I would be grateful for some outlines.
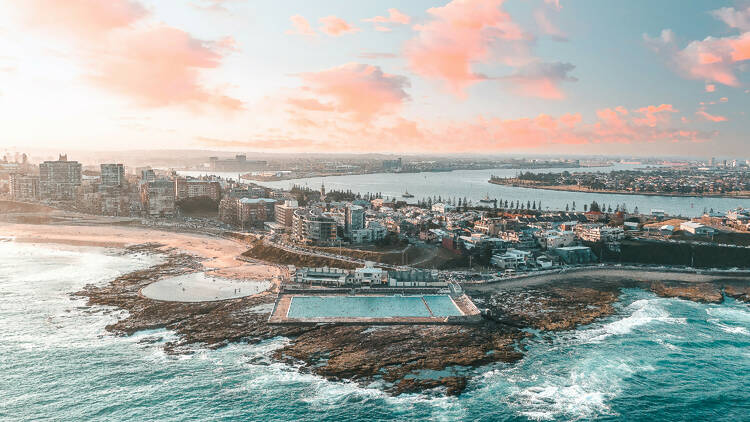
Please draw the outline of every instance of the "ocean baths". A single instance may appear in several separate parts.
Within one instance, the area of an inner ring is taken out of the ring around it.
[[[433,294],[360,294],[354,295],[342,293],[318,292],[307,291],[300,293],[281,293],[269,319],[270,324],[306,324],[329,323],[372,324],[460,324],[477,322],[481,319],[480,312],[465,294],[453,297],[449,295]]]

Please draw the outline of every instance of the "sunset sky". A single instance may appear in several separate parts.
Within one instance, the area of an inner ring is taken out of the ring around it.
[[[0,0],[0,148],[100,149],[193,148],[280,152],[527,153],[678,155],[750,157],[750,2],[741,1],[461,0],[445,1],[289,0]]]

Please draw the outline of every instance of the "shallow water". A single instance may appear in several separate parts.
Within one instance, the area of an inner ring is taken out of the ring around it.
[[[209,275],[203,272],[197,272],[161,279],[141,289],[141,294],[152,299],[165,301],[186,302],[200,302],[222,300],[251,296],[262,292],[270,288],[272,282],[264,280],[237,280]]]
[[[572,420],[747,420],[750,408],[750,306],[730,300],[718,306],[657,297],[641,290],[626,290],[614,316],[574,331],[534,336],[526,344],[526,358],[514,365],[500,364],[475,370],[467,391],[459,398],[417,394],[389,398],[375,385],[364,388],[348,382],[331,382],[270,360],[268,355],[288,341],[280,338],[257,345],[235,344],[213,352],[196,348],[193,355],[174,357],[163,354],[160,345],[174,336],[166,330],[142,332],[130,337],[114,337],[103,329],[123,313],[106,308],[88,309],[82,300],[67,295],[89,283],[104,283],[122,273],[152,265],[156,259],[143,255],[121,256],[95,248],[58,250],[45,246],[1,243],[0,250],[0,420],[333,420]]]

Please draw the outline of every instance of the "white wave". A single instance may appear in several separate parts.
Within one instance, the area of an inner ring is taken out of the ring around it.
[[[738,326],[733,326],[722,323],[717,319],[711,318],[706,321],[714,325],[724,332],[731,334],[738,334],[743,335],[750,336],[750,332],[746,327]]]
[[[740,308],[734,307],[714,307],[706,309],[706,313],[711,316],[719,318],[726,321],[730,321],[750,324],[750,312],[746,310]]]
[[[611,322],[599,327],[581,331],[577,335],[591,342],[599,342],[611,336],[624,335],[631,333],[635,329],[656,322],[671,324],[687,324],[686,318],[679,318],[671,317],[667,310],[660,306],[664,299],[640,299],[625,307],[624,312],[630,312],[630,315],[622,319]]]

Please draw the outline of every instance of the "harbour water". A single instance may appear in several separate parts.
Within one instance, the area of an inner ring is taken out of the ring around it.
[[[675,299],[664,299],[640,290],[625,290],[615,315],[576,330],[550,334],[535,334],[525,342],[525,359],[513,365],[502,364],[476,369],[466,392],[459,397],[420,394],[389,397],[375,385],[362,387],[348,382],[330,382],[274,361],[268,356],[288,340],[280,338],[257,345],[235,344],[215,351],[196,347],[194,355],[166,356],[160,346],[175,335],[165,329],[141,332],[127,338],[109,335],[103,328],[123,314],[111,308],[87,307],[84,301],[68,295],[89,283],[105,283],[117,275],[154,264],[156,259],[145,255],[121,255],[108,249],[68,248],[0,242],[0,420],[157,420],[161,421],[296,420],[452,420],[514,421],[537,420],[695,420],[732,421],[747,420],[750,410],[750,306],[729,299],[722,305],[706,305]]]
[[[413,203],[423,198],[432,197],[450,198],[456,200],[466,198],[476,203],[487,196],[492,199],[514,201],[542,203],[542,209],[563,210],[575,203],[578,211],[582,211],[584,205],[596,201],[600,204],[612,205],[613,210],[619,204],[625,204],[630,212],[637,207],[640,213],[648,213],[653,209],[663,210],[672,215],[681,215],[687,217],[702,216],[704,209],[722,212],[741,206],[750,209],[750,199],[681,197],[587,193],[544,190],[497,185],[488,183],[490,176],[513,177],[523,170],[540,173],[569,171],[573,172],[592,171],[610,172],[608,171],[641,168],[642,165],[617,164],[611,167],[572,169],[568,168],[524,170],[511,169],[463,170],[448,172],[402,173],[387,173],[320,177],[256,183],[268,187],[288,189],[295,185],[318,189],[324,184],[327,190],[350,190],[356,193],[377,193],[402,200],[403,192],[407,191],[415,197],[406,201]],[[216,173],[222,177],[237,178],[237,174]],[[197,176],[205,173],[199,172],[179,172],[183,174]]]

